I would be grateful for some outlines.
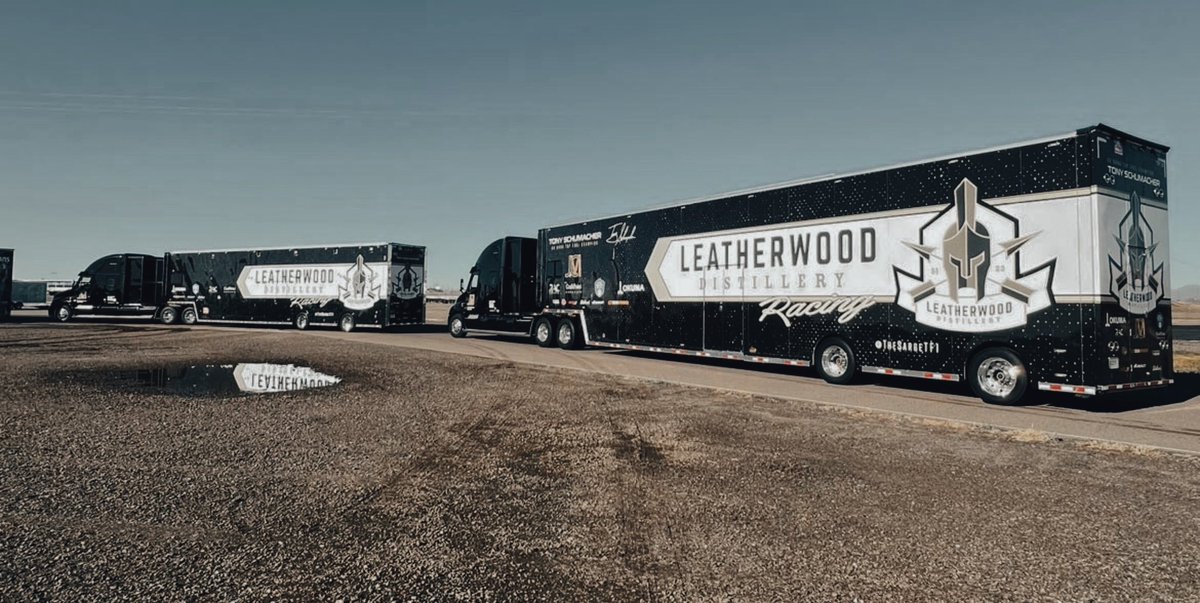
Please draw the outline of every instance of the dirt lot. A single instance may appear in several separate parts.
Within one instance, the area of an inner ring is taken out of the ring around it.
[[[1192,302],[1172,302],[1172,323],[1176,325],[1200,325],[1200,303]]]
[[[112,325],[58,326],[0,327],[0,505],[0,599],[258,599],[675,600],[1200,600],[1200,463],[1197,459],[1048,439],[1035,432],[999,434],[703,390],[386,347],[359,347],[290,331],[142,329]],[[333,388],[265,395],[184,396],[115,375],[127,370],[181,365],[268,361],[304,364],[345,379]]]

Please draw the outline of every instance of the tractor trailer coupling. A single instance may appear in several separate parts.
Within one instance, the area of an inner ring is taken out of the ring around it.
[[[1037,390],[1089,395],[1168,385],[1173,381],[1169,264],[1166,147],[1099,124],[1061,135],[880,169],[756,188],[626,215],[542,228],[536,238],[505,237],[485,247],[471,271],[449,316],[449,332],[458,338],[472,332],[521,334],[544,346],[592,346],[810,367],[830,383],[847,383],[862,373],[964,382],[984,401],[1012,405]]]

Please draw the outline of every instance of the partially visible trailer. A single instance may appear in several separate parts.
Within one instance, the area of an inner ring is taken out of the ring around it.
[[[449,319],[452,335],[474,330],[528,333],[541,345],[596,346],[814,367],[828,382],[845,383],[859,372],[967,382],[979,397],[995,403],[1015,403],[1031,388],[1088,395],[1172,383],[1172,352],[1168,241],[1166,147],[1101,125],[1062,135],[876,170],[760,188],[627,215],[541,229],[537,239],[505,238],[485,249]]]
[[[347,331],[359,326],[380,328],[424,322],[425,248],[388,242],[321,246],[173,252],[160,256],[137,254],[118,254],[102,257],[82,272],[71,288],[55,295],[50,308],[50,317],[63,322],[77,315],[147,316],[168,324],[178,322],[189,324],[203,321],[260,324],[292,324],[302,329],[312,325],[336,325]]]
[[[14,251],[11,249],[0,249],[0,320],[8,319],[11,315],[12,310],[17,307],[14,303],[12,295],[13,275],[13,261]]]
[[[425,248],[395,243],[372,243],[305,247],[173,252],[166,255],[169,295],[159,318],[170,323],[177,315],[185,324],[200,321],[269,324],[292,324],[302,329],[310,325],[336,325],[348,332],[357,326],[377,328],[424,323]]]

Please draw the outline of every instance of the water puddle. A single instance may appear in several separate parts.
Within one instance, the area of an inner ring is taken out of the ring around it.
[[[135,380],[141,385],[189,396],[212,396],[238,394],[260,394],[295,391],[332,386],[341,382],[341,378],[321,373],[309,367],[286,364],[262,363],[238,363],[240,364],[198,365],[131,371],[125,375]]]

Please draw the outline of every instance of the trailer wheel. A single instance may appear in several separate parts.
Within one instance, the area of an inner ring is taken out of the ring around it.
[[[1013,351],[1005,348],[987,348],[974,355],[968,366],[967,377],[973,392],[987,403],[1005,405],[1017,404],[1024,399],[1028,389],[1029,377],[1025,365]]]
[[[461,315],[457,314],[450,317],[448,324],[449,333],[450,333],[452,337],[458,338],[462,338],[466,336],[467,332],[464,321]]]
[[[160,312],[159,319],[161,323],[167,325],[172,324],[177,320],[178,316],[176,309],[170,306],[166,306]]]
[[[355,326],[355,316],[351,313],[344,313],[339,320],[339,328],[344,332],[348,333],[354,330]]]
[[[555,344],[555,332],[554,323],[552,319],[548,317],[541,317],[534,322],[533,329],[533,337],[535,342],[541,347],[553,347]]]
[[[856,375],[857,367],[855,356],[849,344],[841,338],[830,338],[821,343],[816,354],[815,365],[820,376],[829,383],[840,384],[850,383]]]
[[[309,313],[305,310],[300,310],[294,315],[293,322],[294,326],[299,330],[303,330],[307,328],[309,324]]]
[[[60,303],[52,305],[49,312],[50,318],[58,322],[66,322],[70,320],[72,316],[72,311],[70,307]]]
[[[183,324],[188,325],[193,325],[197,323],[197,314],[194,308],[185,308],[181,314],[181,319]]]
[[[559,321],[556,331],[557,337],[557,342],[560,348],[565,349],[576,349],[581,347],[581,343],[578,331],[575,322],[572,318],[565,318]]]

